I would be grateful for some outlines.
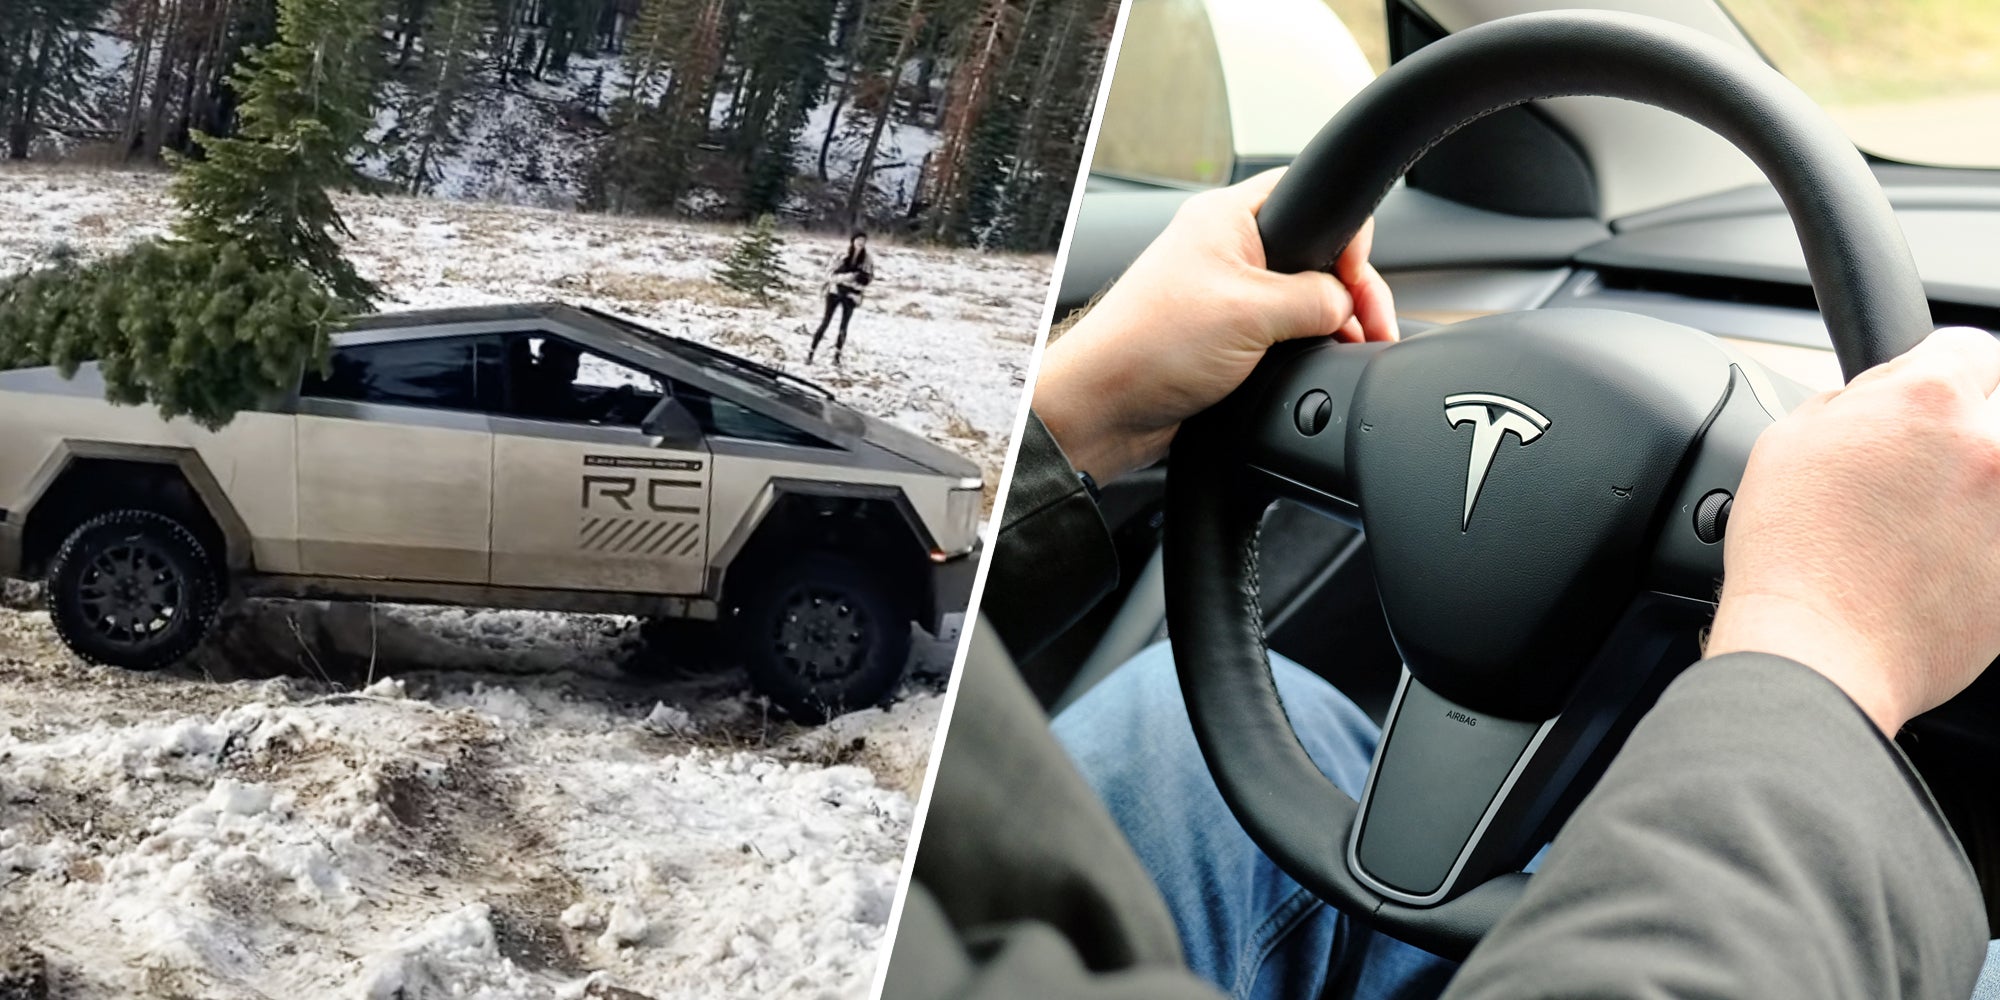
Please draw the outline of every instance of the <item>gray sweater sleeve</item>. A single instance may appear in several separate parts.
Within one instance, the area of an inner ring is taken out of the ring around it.
[[[1799,663],[1763,654],[1731,654],[1702,662],[1675,681],[1562,831],[1522,901],[1476,949],[1446,995],[1451,1000],[1581,997],[1809,997],[1823,999],[1968,998],[1984,957],[1987,927],[1980,893],[1963,852],[1907,760],[1834,685]]]

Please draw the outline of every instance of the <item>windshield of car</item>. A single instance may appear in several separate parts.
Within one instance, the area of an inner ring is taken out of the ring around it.
[[[2000,3],[1989,0],[1722,0],[1723,5],[1772,63],[1833,114],[1861,149],[1894,160],[1959,167],[2000,167],[2000,37]]]
[[[1940,166],[2000,168],[2000,26],[2000,0],[1718,0],[1767,59],[1831,113],[1860,148],[1887,159]],[[1231,116],[1204,0],[1132,0],[1126,31],[1091,167],[1097,175],[1199,187],[1226,183],[1232,178]],[[1386,68],[1389,49],[1384,0],[1323,0],[1376,73]],[[1521,9],[1562,6],[1549,1],[1509,5]]]

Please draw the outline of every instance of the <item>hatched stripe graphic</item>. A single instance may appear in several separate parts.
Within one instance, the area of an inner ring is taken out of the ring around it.
[[[683,522],[674,524],[644,550],[644,554],[651,555],[658,553],[667,546],[674,543],[685,533],[692,533],[693,527],[692,523]]]
[[[685,557],[697,551],[702,538],[699,521],[660,520],[637,518],[601,518],[591,517],[579,522],[577,546],[581,550],[616,555],[671,557]]]
[[[591,524],[585,529],[580,540],[580,546],[587,549],[595,547],[599,540],[617,524],[617,519],[605,518],[603,519],[593,519]]]
[[[634,553],[642,552],[645,545],[670,527],[666,522],[652,522],[634,534],[623,547],[623,551]]]
[[[625,539],[644,523],[635,519],[620,519],[620,524],[607,535],[601,544],[601,550],[609,552],[615,552],[622,551],[622,544]]]
[[[694,552],[701,538],[700,531],[690,531],[685,541],[675,552],[675,556],[688,556]]]

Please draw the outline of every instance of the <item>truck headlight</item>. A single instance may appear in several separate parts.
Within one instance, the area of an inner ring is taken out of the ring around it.
[[[983,484],[969,488],[958,488],[950,491],[947,500],[947,522],[957,534],[950,542],[955,545],[953,555],[962,554],[971,550],[976,541],[983,497]]]

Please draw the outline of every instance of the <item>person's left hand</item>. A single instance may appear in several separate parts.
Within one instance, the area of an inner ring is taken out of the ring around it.
[[[1331,335],[1350,341],[1398,339],[1391,290],[1369,261],[1374,222],[1365,224],[1336,262],[1333,273],[1282,274],[1267,270],[1255,216],[1284,171],[1272,170],[1233,186],[1196,194],[1091,311],[1046,351],[1035,390],[1034,410],[1075,467],[1103,483],[1162,457],[1183,420],[1216,404],[1245,380],[1270,346],[1285,340]]]

